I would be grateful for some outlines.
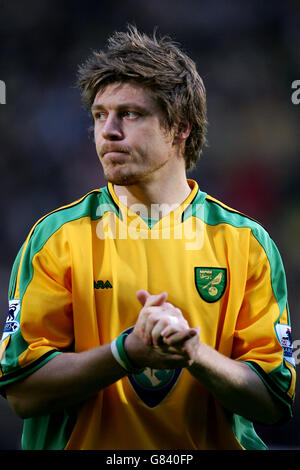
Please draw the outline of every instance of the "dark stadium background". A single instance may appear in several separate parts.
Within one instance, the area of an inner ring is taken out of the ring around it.
[[[300,180],[300,106],[292,103],[292,82],[300,78],[300,5],[298,0],[279,1],[205,0],[98,1],[56,0],[0,0],[0,80],[5,81],[7,89],[6,105],[0,105],[1,230],[0,293],[1,315],[1,331],[7,314],[7,293],[10,271],[16,253],[34,222],[44,214],[79,197],[95,187],[100,187],[104,182],[92,140],[88,135],[89,119],[82,108],[79,93],[74,87],[77,66],[91,51],[102,47],[107,36],[117,29],[125,29],[127,22],[135,22],[140,29],[150,33],[157,24],[161,33],[168,34],[181,43],[196,62],[207,89],[209,128],[209,145],[192,176],[197,179],[202,189],[224,202],[258,220],[269,230],[281,253],[287,274],[294,344],[299,344],[298,362],[300,358]],[[300,448],[300,400],[297,396],[294,411],[294,418],[287,424],[276,427],[256,427],[265,441],[272,449]],[[12,412],[4,399],[0,397],[0,449],[20,449],[21,422]]]

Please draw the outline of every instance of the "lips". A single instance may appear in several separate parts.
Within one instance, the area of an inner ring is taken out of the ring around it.
[[[104,159],[107,160],[113,161],[115,163],[124,163],[128,160],[129,154],[125,152],[117,151],[107,151],[103,156]]]
[[[126,154],[126,152],[113,150],[111,151],[105,152],[104,156],[117,156]]]

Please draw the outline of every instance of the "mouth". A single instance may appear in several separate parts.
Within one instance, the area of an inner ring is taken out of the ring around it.
[[[125,152],[121,151],[109,151],[105,153],[104,152],[103,158],[104,160],[108,160],[113,162],[116,163],[126,163],[129,159],[129,154]]]

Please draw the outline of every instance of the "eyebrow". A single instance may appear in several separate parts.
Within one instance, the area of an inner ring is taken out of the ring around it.
[[[133,108],[139,111],[146,112],[147,110],[146,108],[142,106],[132,102],[126,102],[128,103],[123,103],[117,106],[116,108],[119,110],[125,110],[123,109]],[[91,111],[104,110],[105,108],[105,106],[100,104],[93,104],[91,108]]]

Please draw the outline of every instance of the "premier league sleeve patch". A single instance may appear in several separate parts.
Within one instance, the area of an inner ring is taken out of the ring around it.
[[[276,330],[277,336],[281,345],[283,349],[283,355],[284,359],[290,363],[295,367],[295,361],[293,355],[292,337],[291,333],[291,329],[290,325],[277,323],[276,326]]]
[[[16,319],[18,314],[20,310],[20,300],[18,299],[11,299],[13,300],[9,300],[9,309],[8,314],[4,328],[3,334],[1,340],[2,341],[12,334],[16,333],[19,330],[20,326],[19,322]]]

